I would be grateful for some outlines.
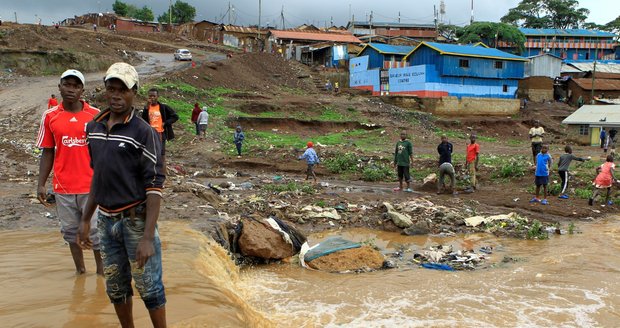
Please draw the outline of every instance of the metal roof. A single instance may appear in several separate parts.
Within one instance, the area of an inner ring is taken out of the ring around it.
[[[423,42],[413,49],[406,57],[407,58],[413,54],[419,47],[426,46],[437,51],[442,55],[448,55],[472,57],[519,61],[528,61],[527,58],[515,55],[493,48],[487,48],[479,46],[467,45],[461,45],[441,43],[431,42]]]
[[[410,23],[388,22],[373,22],[371,23],[367,21],[351,21],[346,25],[348,29],[351,25],[364,26],[368,26],[372,25],[372,27],[386,27],[409,28],[428,28],[435,29],[435,24],[416,24]]]
[[[382,54],[389,54],[406,55],[414,49],[414,47],[410,46],[401,46],[391,45],[379,43],[370,43],[365,45],[363,49],[360,52],[360,53],[364,51],[367,47],[370,47]]]
[[[351,34],[336,33],[322,32],[305,32],[282,30],[270,30],[271,35],[279,39],[303,40],[318,41],[327,41],[349,43],[362,43],[358,38]]]
[[[620,125],[620,105],[584,105],[562,121],[562,124],[575,125],[579,125],[583,124],[608,126],[613,125]]]
[[[596,78],[595,80],[594,87],[595,91],[620,91],[620,80],[616,79],[606,79]],[[592,90],[592,78],[575,78],[577,79],[572,79],[579,87],[585,90]]]
[[[614,37],[617,35],[609,32],[594,30],[580,29],[546,29],[524,28],[518,28],[522,33],[527,36],[569,36],[602,37]]]
[[[265,34],[268,32],[265,30],[259,30],[255,28],[251,27],[247,27],[231,25],[224,25],[223,24],[222,29],[227,32],[243,33],[256,34]]]
[[[605,63],[597,62],[596,67],[596,72],[611,73],[620,73],[620,63],[617,64],[613,63]],[[580,71],[587,72],[594,70],[594,62],[572,62],[567,64],[573,67]]]

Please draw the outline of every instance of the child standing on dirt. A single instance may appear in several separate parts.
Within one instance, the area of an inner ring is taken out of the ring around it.
[[[315,183],[317,182],[317,178],[314,169],[315,165],[318,165],[320,161],[316,152],[313,147],[313,142],[309,141],[307,144],[307,148],[303,154],[297,159],[301,160],[305,159],[307,163],[306,177],[305,180],[308,180],[311,175],[313,178]]]
[[[607,189],[605,200],[605,204],[609,205],[613,204],[609,199],[611,192],[611,187],[616,180],[614,174],[615,168],[614,159],[612,155],[607,155],[606,162],[596,169],[597,175],[593,182],[594,188],[592,197],[589,200],[588,204],[592,206],[594,201],[600,192],[601,189]]]
[[[198,123],[198,116],[200,115],[201,111],[200,106],[199,108],[199,103],[195,103],[192,111],[191,118],[191,122],[195,125],[196,135],[197,136],[201,135],[200,134]]]
[[[200,135],[200,140],[206,140],[206,132],[208,124],[209,115],[207,109],[208,111],[208,106],[204,106],[197,119],[197,122],[199,129],[198,128]]]
[[[400,135],[400,140],[396,143],[394,155],[394,165],[397,169],[397,171],[399,182],[399,187],[394,189],[394,191],[402,191],[403,189],[403,180],[407,183],[407,187],[404,191],[407,192],[413,192],[411,187],[410,165],[413,161],[413,150],[412,143],[407,139],[407,135],[404,130]]]
[[[245,138],[244,134],[240,125],[239,124],[236,128],[233,141],[236,147],[237,153],[238,153],[238,157],[241,157],[241,154],[242,144]]]
[[[569,197],[566,192],[568,184],[569,178],[569,167],[572,161],[575,160],[583,162],[589,160],[589,158],[581,158],[576,156],[572,154],[572,147],[569,145],[565,145],[565,154],[561,155],[558,162],[558,173],[562,181],[562,189],[559,198],[562,199],[568,199]]]
[[[471,186],[465,191],[469,192],[473,192],[477,187],[477,181],[476,176],[478,169],[479,155],[480,149],[480,145],[476,143],[477,138],[475,134],[470,134],[470,142],[466,148],[466,168],[469,174]]]
[[[549,177],[549,173],[552,163],[552,157],[548,153],[548,146],[543,144],[540,153],[536,157],[536,170],[535,174],[536,194],[534,198],[530,200],[530,203],[534,203],[539,202],[543,205],[548,205],[547,196],[547,188]],[[539,197],[541,185],[544,191],[542,202]]]

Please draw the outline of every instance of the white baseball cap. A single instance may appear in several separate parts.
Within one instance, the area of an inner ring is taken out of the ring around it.
[[[110,79],[115,78],[120,79],[127,87],[127,88],[131,89],[135,86],[139,86],[139,81],[138,74],[135,68],[129,64],[121,62],[118,62],[111,65],[108,69],[104,78],[104,82]]]
[[[72,76],[76,77],[81,81],[83,86],[85,86],[85,79],[83,75],[80,71],[73,69],[68,69],[70,70],[66,70],[61,76],[61,80],[67,77]]]

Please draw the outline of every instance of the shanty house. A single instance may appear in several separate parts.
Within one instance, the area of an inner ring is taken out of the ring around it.
[[[568,89],[571,96],[569,100],[571,104],[578,104],[581,96],[583,103],[588,104],[592,102],[592,90],[594,87],[594,95],[595,99],[599,98],[612,99],[616,99],[620,98],[620,74],[600,73],[596,73],[594,81],[591,76],[589,77],[568,79]]]
[[[408,46],[399,46],[377,43],[370,43],[365,45],[358,55],[357,57],[368,56],[368,69],[382,68],[385,69],[407,66],[405,61],[403,60],[406,55],[414,49],[414,47]]]
[[[329,62],[334,63],[343,60],[348,60],[348,53],[346,45],[351,44],[357,44],[361,43],[359,39],[351,34],[347,31],[335,31],[331,32],[317,31],[291,30],[270,30],[267,36],[267,45],[266,47],[268,52],[279,52],[288,59],[297,58],[301,56],[297,51],[298,46],[310,46],[321,43],[321,47],[313,47],[319,50],[329,48],[330,59],[325,62]]]
[[[569,138],[580,144],[596,146],[600,145],[600,131],[603,127],[608,131],[612,129],[620,130],[620,105],[584,105],[561,122],[569,127]]]
[[[253,27],[247,27],[231,25],[220,25],[221,39],[220,43],[224,45],[242,49],[250,52],[263,51],[263,41],[266,37],[267,31],[258,29]]]

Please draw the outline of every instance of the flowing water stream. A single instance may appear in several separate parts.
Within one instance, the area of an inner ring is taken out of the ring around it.
[[[272,265],[238,271],[219,246],[183,223],[162,222],[165,283],[168,300],[167,315],[172,327],[323,327],[346,326],[351,327],[492,326],[615,327],[620,321],[620,286],[619,281],[620,221],[606,220],[601,222],[579,224],[580,234],[556,236],[544,241],[500,239],[484,234],[450,237],[408,237],[397,234],[365,230],[352,230],[312,235],[310,241],[316,242],[331,234],[338,233],[355,240],[372,239],[377,246],[386,251],[398,249],[402,245],[414,250],[437,244],[451,244],[456,247],[475,248],[490,245],[496,249],[491,258],[492,268],[463,272],[434,271],[412,267],[357,274],[334,274],[305,270],[293,264]],[[105,295],[103,279],[91,273],[77,277],[73,274],[70,256],[57,231],[0,231],[0,324],[4,327],[117,327],[116,316]],[[147,327],[151,324],[140,300],[135,299],[134,311],[137,327]],[[89,253],[86,267],[92,271],[93,261]],[[501,263],[504,257],[515,258],[517,262]]]

